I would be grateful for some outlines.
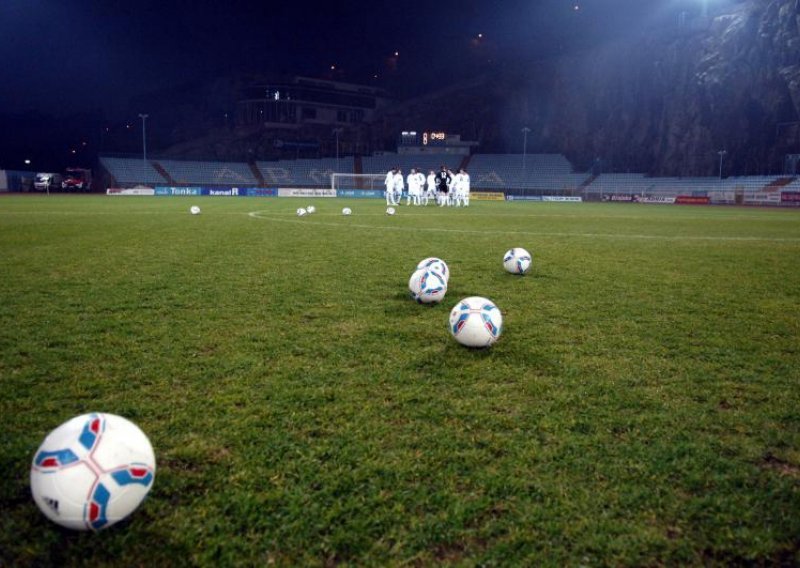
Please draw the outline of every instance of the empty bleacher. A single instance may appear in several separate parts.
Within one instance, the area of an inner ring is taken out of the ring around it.
[[[598,176],[586,189],[587,194],[628,194],[668,196],[673,197],[679,195],[713,194],[723,192],[735,193],[776,192],[787,189],[791,184],[779,188],[773,184],[783,176],[742,176],[720,179],[716,177],[648,177],[643,174],[622,174],[609,173]]]
[[[239,185],[249,185],[254,186],[258,183],[247,163],[229,162],[184,161],[174,160],[159,160],[159,164],[165,169],[176,183],[182,184],[232,186]]]
[[[261,161],[255,163],[262,174],[268,186],[330,186],[332,173],[354,173],[354,159],[350,157],[340,157],[339,159],[333,158],[285,160],[267,162]]]
[[[788,184],[782,187],[781,190],[783,191],[800,192],[800,177],[796,177]]]
[[[464,156],[453,154],[384,154],[362,158],[362,169],[364,174],[383,174],[397,166],[406,174],[413,168],[420,170],[427,174],[430,170],[439,171],[442,164],[454,171],[458,168]]]
[[[528,190],[562,192],[573,191],[581,186],[591,175],[586,173],[574,173],[571,164],[562,154],[529,154],[524,156],[520,154],[476,154],[471,157],[469,171],[473,187],[480,189],[505,190]]]
[[[118,185],[141,184],[161,184],[165,183],[165,179],[155,170],[150,162],[146,162],[141,159],[128,159],[122,158],[100,157],[100,164],[111,174]]]

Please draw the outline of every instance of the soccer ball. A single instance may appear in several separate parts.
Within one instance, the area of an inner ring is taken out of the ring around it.
[[[411,297],[419,303],[437,303],[441,302],[445,295],[447,290],[447,281],[440,273],[426,269],[422,269],[414,272],[409,281],[409,289]]]
[[[396,211],[394,207],[388,207],[386,210],[386,214],[390,216],[392,216],[396,214]]]
[[[153,449],[147,437],[136,425],[124,418],[112,414],[92,413],[73,418],[52,431],[44,440],[34,456],[30,476],[31,491],[35,502],[44,515],[56,523],[70,529],[97,531],[108,527],[128,516],[140,505],[153,485],[156,465]]]
[[[506,271],[512,274],[525,274],[529,271],[532,264],[532,255],[525,249],[516,247],[509,250],[505,253],[503,260],[503,265]]]
[[[303,208],[298,208],[296,211],[297,216],[301,217],[307,215],[307,210]]]
[[[306,209],[306,210],[308,214],[312,214],[316,212],[316,210],[315,206],[311,205],[309,205]]]
[[[191,206],[190,211],[191,214],[194,215],[199,215],[201,212],[201,210],[199,206]]]
[[[469,297],[460,301],[451,311],[449,319],[450,331],[456,341],[468,347],[487,347],[495,343],[502,333],[502,314],[494,303],[484,297]]]
[[[423,269],[425,268],[439,273],[443,275],[446,281],[449,281],[449,269],[447,264],[442,259],[435,257],[429,257],[420,262],[417,266],[417,270]]]
[[[350,208],[346,207],[342,209],[342,214],[346,216],[348,216],[352,214],[352,210]]]

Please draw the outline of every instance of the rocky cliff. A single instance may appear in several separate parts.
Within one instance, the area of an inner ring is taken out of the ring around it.
[[[800,20],[800,3],[796,0],[752,1],[734,3],[714,14],[687,18],[683,14],[672,22],[631,39],[623,40],[586,54],[562,60],[558,66],[553,87],[554,110],[548,126],[555,145],[577,163],[585,167],[600,158],[605,169],[640,171],[661,175],[707,175],[715,172],[719,162],[718,150],[726,149],[725,171],[732,174],[780,173],[786,152],[800,153]]]

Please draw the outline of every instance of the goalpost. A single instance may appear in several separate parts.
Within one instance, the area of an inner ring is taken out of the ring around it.
[[[372,190],[385,191],[384,182],[387,174],[361,174],[339,173],[331,173],[331,189],[338,190]]]

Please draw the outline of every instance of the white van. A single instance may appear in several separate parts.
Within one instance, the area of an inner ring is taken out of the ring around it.
[[[48,191],[61,188],[62,180],[62,175],[55,173],[37,173],[34,179],[34,189],[38,191]]]

